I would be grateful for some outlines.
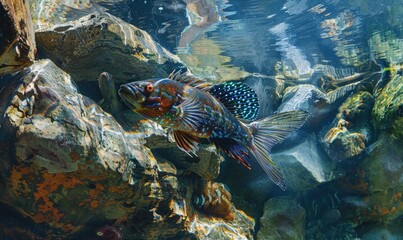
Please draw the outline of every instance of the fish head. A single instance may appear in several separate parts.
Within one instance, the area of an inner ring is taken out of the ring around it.
[[[97,80],[99,85],[100,89],[113,87],[114,88],[115,86],[115,82],[113,76],[107,72],[102,72],[98,78]]]
[[[112,100],[112,98],[116,98],[115,80],[114,79],[112,75],[106,72],[102,72],[104,73],[101,73],[97,80],[98,82],[99,88],[103,97],[108,101]]]
[[[119,90],[119,94],[123,100],[129,107],[131,109],[148,117],[157,117],[163,115],[167,111],[174,105],[178,98],[177,98],[175,89],[167,86],[167,84],[163,81],[157,81],[153,79],[133,82],[122,85]]]

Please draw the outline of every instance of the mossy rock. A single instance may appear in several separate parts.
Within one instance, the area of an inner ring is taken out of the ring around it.
[[[364,119],[364,120],[369,118],[372,108],[374,104],[374,100],[372,96],[369,92],[359,92],[355,94],[354,94],[345,101],[339,108],[339,113],[338,117],[340,117],[348,121],[351,121],[359,123],[360,122]]]
[[[296,200],[290,197],[280,197],[276,198],[273,198],[267,201],[264,208],[264,215],[260,218],[261,227],[257,235],[257,240],[264,240],[268,239],[275,240],[279,239],[286,240],[290,239],[297,240],[304,239],[305,212],[304,208],[300,206]]]
[[[401,75],[396,75],[385,87],[381,92],[375,102],[374,108],[372,114],[372,118],[374,125],[377,130],[386,130],[392,133],[393,136],[399,138],[403,136],[403,124],[401,124],[403,121],[403,79]]]
[[[402,200],[403,186],[402,182],[403,176],[403,151],[401,147],[403,143],[403,141],[391,138],[390,135],[382,134],[377,142],[369,147],[369,153],[368,157],[364,159],[363,164],[365,174],[368,184],[368,205],[366,209],[362,209],[362,221],[381,221],[386,222],[397,218],[403,214],[403,206],[401,200]]]

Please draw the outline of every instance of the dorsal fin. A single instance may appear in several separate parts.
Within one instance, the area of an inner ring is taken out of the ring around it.
[[[259,101],[257,95],[253,89],[243,82],[239,81],[229,81],[223,83],[212,86],[209,92],[213,96],[218,100],[237,118],[241,120],[252,121],[257,117],[259,109]]]
[[[199,79],[189,74],[188,73],[188,72],[181,73],[181,72],[179,69],[178,71],[174,71],[170,74],[168,78],[176,81],[181,82],[188,85],[199,89],[203,91],[208,91],[212,86],[212,84],[202,79]]]

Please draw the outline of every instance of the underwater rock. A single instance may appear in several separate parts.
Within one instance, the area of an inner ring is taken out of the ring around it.
[[[402,219],[398,219],[390,223],[377,226],[373,227],[374,228],[365,229],[365,233],[362,235],[361,239],[364,240],[377,240],[381,239],[392,240],[398,240],[402,238],[403,234],[403,229],[402,227],[403,221]]]
[[[357,234],[351,224],[341,222],[343,223],[334,223],[333,225],[329,225],[325,227],[317,229],[308,229],[305,238],[307,240],[329,239],[351,240],[353,240],[358,239]]]
[[[35,45],[34,32],[30,12],[28,6],[28,1],[18,0],[1,0],[0,5],[0,76],[18,71],[32,64],[35,57],[36,48]]]
[[[0,114],[0,153],[2,164],[0,171],[0,203],[8,204],[11,209],[33,224],[39,226],[41,230],[27,226],[23,228],[16,227],[1,229],[0,234],[19,236],[35,236],[31,239],[47,239],[66,238],[81,239],[89,233],[112,234],[126,238],[142,237],[148,239],[177,237],[185,235],[198,239],[204,239],[215,229],[220,232],[224,231],[240,239],[252,239],[254,223],[246,214],[233,208],[234,220],[228,221],[212,212],[206,217],[192,205],[193,179],[177,178],[177,168],[169,161],[156,160],[149,149],[143,145],[143,134],[125,131],[112,116],[102,110],[95,102],[79,94],[68,75],[48,60],[42,60],[19,74],[7,85],[1,89]],[[195,226],[205,229],[197,232]]]
[[[303,142],[296,146],[280,152],[273,153],[272,156],[273,160],[278,164],[283,173],[287,187],[295,191],[300,191],[313,188],[321,183],[330,181],[338,177],[338,174],[333,163],[319,147],[315,135],[311,133]]]
[[[366,153],[362,158],[362,164],[349,168],[353,171],[340,180],[342,180],[337,187],[345,195],[349,195],[342,198],[344,204],[344,208],[349,210],[343,211],[345,219],[357,226],[366,223],[382,222],[387,223],[400,217],[403,212],[402,198],[403,186],[403,161],[402,139],[396,139],[386,133],[382,133],[376,142],[367,147]]]
[[[385,222],[397,218],[403,214],[402,196],[403,190],[403,151],[401,147],[403,143],[402,139],[394,139],[393,137],[383,134],[378,141],[368,147],[368,157],[366,157],[363,163],[363,167],[368,184],[368,209],[363,209],[362,221],[381,221]]]
[[[105,13],[94,12],[77,20],[54,26],[50,28],[38,30],[36,37],[40,53],[44,54],[72,76],[77,82],[86,81],[96,81],[100,73],[106,71],[114,76],[118,84],[124,83],[134,79],[146,79],[153,78],[158,76],[165,77],[176,67],[180,66],[180,61],[178,57],[172,54],[155,42],[148,33],[109,14]]]
[[[261,217],[263,213],[263,207],[269,196],[283,194],[284,192],[268,178],[263,169],[258,166],[253,166],[251,171],[238,162],[227,158],[221,165],[220,174],[216,181],[225,183],[225,186],[230,189],[231,198],[237,208],[242,210],[255,219],[257,219]]]
[[[220,164],[224,159],[214,148],[212,149],[208,146],[201,145],[201,147],[197,153],[197,156],[190,156],[182,150],[178,148],[176,143],[167,141],[166,137],[162,138],[155,135],[146,139],[146,144],[153,152],[158,159],[161,155],[162,156],[176,165],[178,169],[178,175],[189,175],[193,172],[205,180],[209,181],[213,180],[217,178],[220,172]]]
[[[364,135],[365,139],[365,143],[371,143],[374,137],[373,128],[370,122],[371,113],[374,105],[374,98],[369,92],[363,91],[364,92],[359,92],[352,95],[339,107],[339,112],[333,124],[335,127],[340,119],[343,119],[344,121],[343,125],[351,132],[358,133]]]
[[[357,156],[362,153],[365,148],[365,136],[359,133],[354,133],[356,132],[351,133],[342,125],[330,129],[324,137],[323,142],[325,150],[331,158],[337,161],[342,161]]]
[[[310,84],[320,88],[324,92],[329,93],[340,88],[347,87],[347,85],[351,85],[349,92],[351,92],[352,84],[356,84],[360,82],[377,82],[381,77],[382,72],[381,70],[381,66],[373,60],[369,60],[356,67],[338,68],[331,65],[318,64],[314,65],[312,70],[304,74],[300,74],[298,69],[295,69],[283,62],[277,62],[274,67],[276,72],[275,79],[278,80],[282,80],[292,85],[305,84]],[[339,94],[345,92],[346,90],[339,89]]]
[[[283,97],[282,102],[277,111],[280,112],[284,112],[296,110],[303,110],[310,113],[310,117],[308,117],[306,124],[309,125],[316,125],[321,123],[324,119],[329,111],[329,101],[326,95],[316,87],[312,85],[308,84],[303,84],[299,85],[286,88]]]
[[[232,221],[235,217],[235,211],[234,213],[235,208],[231,202],[231,196],[229,192],[224,185],[219,183],[213,182],[208,182],[197,188],[192,197],[192,202],[195,208],[207,215],[214,214],[214,216],[222,217],[224,219]]]
[[[356,124],[369,119],[373,107],[374,101],[373,96],[368,92],[364,91],[360,92],[354,94],[345,101],[339,108],[339,113],[337,116],[338,118],[342,118],[349,122],[355,123]]]
[[[306,212],[305,239],[309,240],[326,239],[342,239],[351,240],[356,239],[357,235],[354,228],[356,226],[344,219],[345,214],[355,210],[346,205],[347,200],[351,202],[355,200],[355,196],[345,192],[346,189],[340,188],[336,185],[342,178],[337,179],[337,180],[327,183],[308,191],[302,193],[298,195],[298,199],[303,207],[304,207]],[[349,176],[353,175],[353,172],[351,175],[345,174]]]
[[[403,138],[403,77],[400,75],[396,75],[382,90],[376,99],[372,114],[372,120],[374,125],[376,129],[380,131],[385,130],[392,133],[393,136],[397,138]]]
[[[272,198],[266,202],[264,209],[264,215],[260,219],[261,227],[257,234],[257,240],[264,240],[268,239],[273,240],[288,240],[299,240],[304,239],[305,211],[305,209],[298,204],[296,200],[290,197],[278,197],[276,198]]]
[[[142,207],[146,206],[160,197],[159,189],[152,190],[150,186],[157,184],[155,179],[157,163],[150,151],[142,145],[141,141],[125,133],[116,121],[110,115],[105,113],[91,100],[77,93],[68,75],[59,69],[50,60],[44,60],[33,65],[28,69],[15,77],[16,84],[7,88],[3,95],[8,97],[2,103],[4,111],[1,125],[5,127],[10,139],[14,139],[15,160],[9,168],[9,172],[2,176],[6,184],[0,201],[11,203],[20,212],[38,224],[44,224],[52,226],[55,236],[65,236],[79,230],[93,218],[102,221],[126,218]],[[149,194],[138,196],[137,191]]]
[[[240,240],[253,239],[253,232],[254,220],[241,211],[236,211],[235,216],[233,221],[227,222],[222,221],[212,218],[202,218],[195,216],[194,220],[190,224],[190,228],[189,232],[194,234],[197,239],[210,239],[231,240],[235,239]]]
[[[363,151],[368,143],[372,142],[374,136],[372,127],[370,121],[370,117],[374,102],[372,95],[368,92],[364,91],[365,92],[359,92],[352,95],[339,107],[339,112],[334,120],[331,124],[324,127],[321,132],[321,142],[324,149],[333,160],[338,161],[343,161],[360,155]]]

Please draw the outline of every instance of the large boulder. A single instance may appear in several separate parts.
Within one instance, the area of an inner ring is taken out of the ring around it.
[[[181,65],[178,57],[172,54],[155,42],[148,33],[136,27],[125,22],[118,18],[106,13],[94,12],[75,21],[68,22],[36,31],[36,36],[39,52],[54,61],[57,65],[70,74],[77,82],[86,81],[93,81],[95,89],[97,86],[96,81],[100,73],[105,71],[111,74],[115,77],[118,84],[124,83],[134,79],[137,80],[159,77],[165,77],[176,67]]]
[[[32,64],[35,57],[35,53],[36,51],[33,27],[27,1],[21,0],[1,0],[0,5],[0,76],[18,71]]]
[[[257,240],[300,240],[304,239],[305,213],[305,209],[299,205],[297,201],[290,197],[278,197],[270,199],[266,202],[263,215],[260,219],[261,227],[257,234]]]
[[[65,236],[81,229],[93,218],[102,221],[127,218],[136,211],[152,206],[152,203],[161,197],[161,185],[154,179],[157,175],[157,162],[149,150],[142,145],[141,140],[124,133],[119,125],[110,115],[106,114],[91,100],[79,94],[67,74],[56,67],[52,62],[45,60],[35,64],[29,69],[16,76],[15,84],[7,86],[2,94],[2,131],[7,133],[10,139],[14,140],[11,144],[16,159],[10,161],[9,172],[3,172],[4,187],[1,202],[9,204],[38,224],[51,226],[61,232],[54,235]],[[138,194],[136,189],[147,194]]]
[[[42,60],[16,76],[10,84],[0,88],[0,153],[2,164],[0,168],[0,209],[9,209],[0,213],[0,220],[5,219],[5,214],[13,213],[13,221],[8,223],[0,223],[0,237],[22,239],[82,239],[96,233],[104,238],[113,234],[127,238],[165,238],[187,236],[202,240],[208,237],[212,229],[227,229],[229,233],[241,239],[251,239],[254,223],[248,216],[234,208],[229,197],[224,201],[221,196],[231,196],[221,188],[221,194],[208,199],[216,204],[214,209],[221,209],[221,203],[228,209],[224,216],[222,212],[196,208],[192,202],[192,195],[199,192],[189,178],[178,178],[176,166],[167,161],[157,161],[149,149],[143,145],[143,134],[134,132],[126,132],[115,120],[112,116],[105,112],[94,102],[78,93],[68,74],[59,69],[50,60]],[[220,186],[206,183],[204,186]],[[210,191],[217,192],[213,187]]]
[[[318,145],[315,134],[312,134],[307,137],[299,144],[295,146],[272,154],[272,158],[279,166],[282,171],[287,187],[295,191],[300,191],[310,189],[322,183],[330,181],[338,177],[339,175],[335,165],[326,155]]]

